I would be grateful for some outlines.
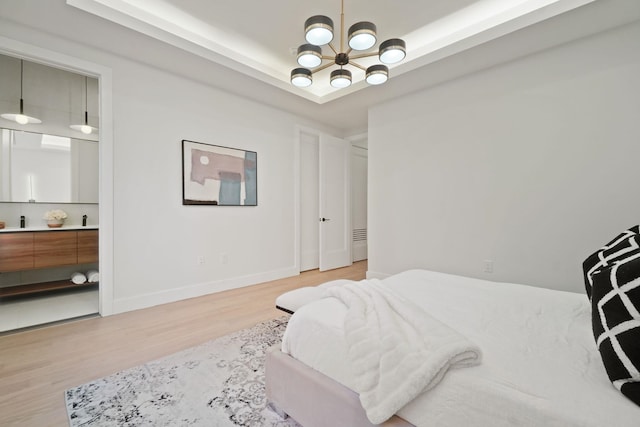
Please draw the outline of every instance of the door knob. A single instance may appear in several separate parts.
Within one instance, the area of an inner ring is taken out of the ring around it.
[[[324,218],[320,218],[320,221],[323,222],[330,221],[330,219],[326,218],[322,217]]]

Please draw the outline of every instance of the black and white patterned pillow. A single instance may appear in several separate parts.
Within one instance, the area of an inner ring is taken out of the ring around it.
[[[597,272],[609,266],[618,259],[636,250],[640,249],[638,243],[633,237],[640,234],[640,226],[636,225],[623,232],[585,259],[583,263],[583,268],[585,287],[587,295],[591,300],[592,285],[592,276]]]
[[[609,378],[615,387],[636,404],[640,406],[640,249],[631,252],[615,261],[611,265],[596,272],[592,276],[592,325],[595,340]],[[630,238],[640,245],[640,235]]]

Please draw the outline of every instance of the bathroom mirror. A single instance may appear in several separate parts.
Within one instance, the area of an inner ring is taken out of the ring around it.
[[[65,203],[98,203],[98,142],[58,136],[0,128],[0,202]]]

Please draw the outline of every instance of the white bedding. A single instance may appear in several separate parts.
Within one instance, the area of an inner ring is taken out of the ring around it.
[[[476,345],[408,300],[399,296],[379,280],[371,279],[334,286],[327,290],[328,295],[341,301],[348,309],[344,324],[344,329],[350,367],[356,381],[356,390],[368,419],[374,424],[381,424],[423,392],[437,386],[448,370],[476,365],[480,360],[480,350]]]
[[[594,426],[614,425],[621,427],[640,425],[640,409],[614,389],[608,379],[592,336],[589,302],[585,295],[512,284],[492,282],[420,270],[411,270],[382,280],[395,292],[417,304],[434,317],[462,334],[478,345],[483,353],[482,363],[477,366],[449,371],[437,387],[419,396],[399,411],[398,415],[417,426],[578,426]],[[347,354],[343,325],[346,314],[346,307],[335,298],[326,298],[301,307],[291,318],[283,339],[282,351],[350,388],[355,388],[355,379],[345,362]]]

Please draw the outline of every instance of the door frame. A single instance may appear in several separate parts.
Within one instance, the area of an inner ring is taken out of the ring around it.
[[[112,70],[102,65],[55,51],[2,36],[0,36],[0,53],[68,71],[93,77],[99,80],[99,181],[99,261],[100,273],[99,296],[99,312],[101,316],[113,315],[113,207],[114,203],[113,178],[113,147]]]
[[[294,128],[293,149],[294,171],[294,246],[294,267],[296,271],[300,272],[301,264],[301,200],[300,195],[301,187],[300,183],[301,177],[301,134],[305,133],[319,136],[322,132],[317,129],[297,124]]]

